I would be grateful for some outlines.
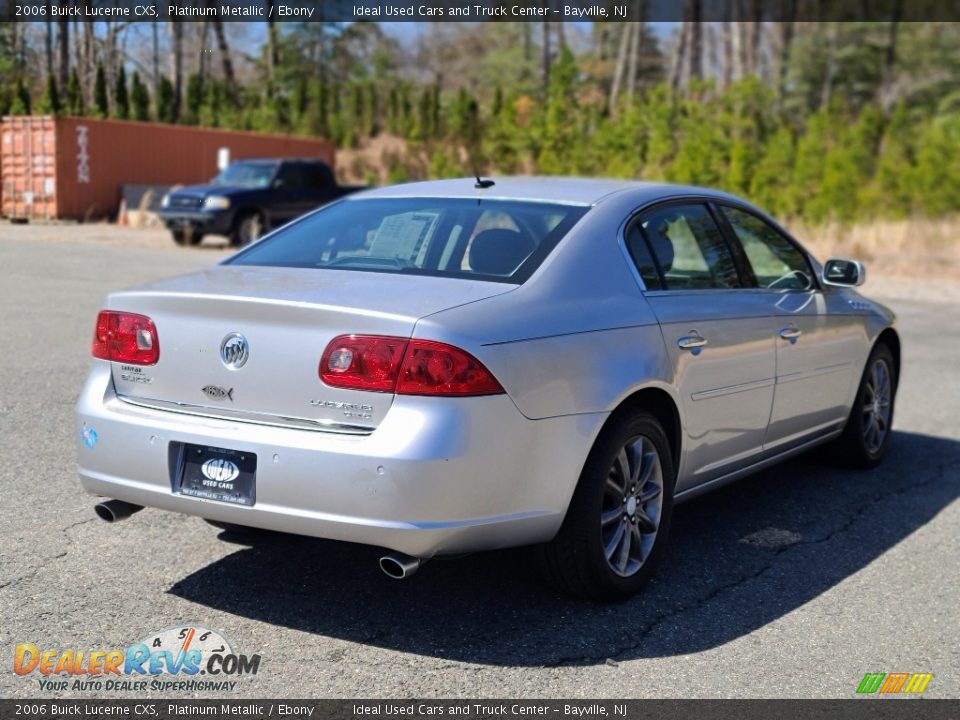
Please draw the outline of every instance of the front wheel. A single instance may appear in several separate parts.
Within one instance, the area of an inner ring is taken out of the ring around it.
[[[879,343],[872,352],[867,362],[847,424],[836,445],[841,460],[854,467],[868,469],[877,466],[887,452],[890,439],[896,389],[895,361],[889,347]]]
[[[241,247],[245,247],[259,239],[264,233],[264,222],[262,216],[256,212],[246,212],[237,218],[230,238],[232,246]]]
[[[184,246],[193,246],[197,245],[202,241],[203,235],[196,231],[189,229],[177,229],[171,231],[172,238],[177,245]]]
[[[555,539],[540,548],[540,564],[548,581],[563,591],[598,600],[625,599],[639,592],[653,574],[665,546],[672,516],[674,473],[673,461],[665,433],[659,421],[648,412],[638,412],[630,416],[621,418],[604,430],[587,459],[562,527]]]

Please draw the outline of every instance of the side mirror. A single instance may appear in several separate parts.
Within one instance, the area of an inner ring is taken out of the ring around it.
[[[272,186],[273,189],[283,189],[286,185],[285,181],[281,178],[278,178],[273,181]]]
[[[823,267],[822,280],[827,285],[849,287],[861,286],[866,280],[866,271],[864,265],[858,261],[839,259],[829,259]]]

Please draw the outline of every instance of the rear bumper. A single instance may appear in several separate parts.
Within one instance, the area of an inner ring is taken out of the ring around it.
[[[521,415],[507,395],[454,399],[398,397],[378,428],[370,435],[356,436],[268,426],[184,415],[130,405],[115,396],[108,363],[96,360],[76,407],[78,466],[81,484],[88,492],[141,505],[232,523],[325,538],[374,545],[420,557],[507,547],[546,541],[558,531],[587,453],[606,415],[590,414],[531,421]],[[207,445],[257,453],[256,504],[247,508],[178,494],[171,448],[180,443]]]

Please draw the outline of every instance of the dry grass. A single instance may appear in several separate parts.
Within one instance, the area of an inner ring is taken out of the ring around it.
[[[788,229],[822,261],[830,257],[841,257],[861,260],[868,264],[868,269],[885,276],[924,277],[960,281],[960,217],[936,219],[917,218],[894,221],[880,220],[844,226],[836,223],[811,227],[799,222],[787,223]]]

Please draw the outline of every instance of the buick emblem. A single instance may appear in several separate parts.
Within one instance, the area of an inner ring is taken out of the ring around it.
[[[249,348],[248,343],[245,337],[239,333],[230,333],[223,340],[220,347],[220,358],[225,367],[229,369],[234,370],[241,368],[246,362],[249,356]]]
[[[228,460],[220,458],[214,458],[206,461],[202,464],[201,469],[203,475],[211,481],[228,483],[231,482],[239,476],[239,469],[237,465]]]

